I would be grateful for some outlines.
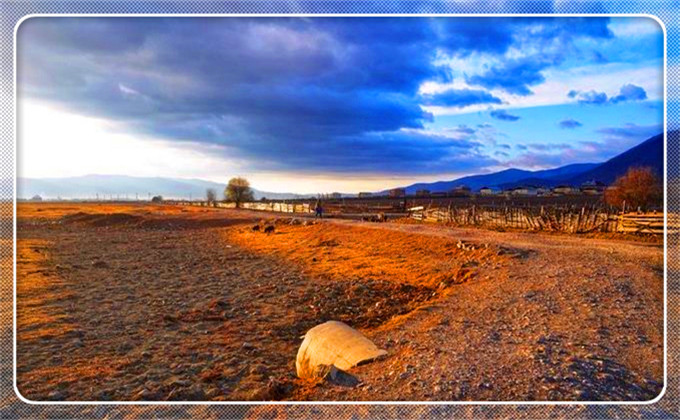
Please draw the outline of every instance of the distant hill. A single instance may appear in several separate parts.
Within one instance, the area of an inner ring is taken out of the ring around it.
[[[663,147],[663,133],[648,139],[636,146],[595,167],[577,174],[553,176],[547,178],[539,179],[532,177],[521,179],[515,182],[503,184],[499,187],[504,189],[524,185],[552,187],[562,184],[577,186],[592,179],[608,185],[612,183],[619,177],[625,174],[630,167],[651,167],[659,178],[663,178]]]
[[[406,187],[407,194],[412,194],[421,189],[426,189],[432,192],[442,192],[449,191],[455,187],[461,185],[465,185],[469,187],[473,190],[477,190],[485,186],[490,187],[501,188],[501,186],[513,184],[523,180],[530,179],[540,180],[553,178],[574,176],[592,169],[600,165],[596,163],[582,163],[580,164],[573,164],[553,169],[534,171],[515,169],[509,169],[489,174],[468,176],[450,181],[442,181],[431,183],[417,183]]]
[[[66,199],[90,199],[98,196],[102,198],[116,197],[132,199],[136,197],[143,199],[156,195],[171,199],[199,199],[205,197],[207,188],[214,188],[220,197],[226,185],[219,183],[197,179],[179,179],[155,177],[137,177],[117,175],[86,175],[77,177],[57,178],[19,178],[17,184],[17,198],[29,198],[35,195],[39,195],[46,199],[54,199],[60,197]],[[284,199],[301,198],[305,196],[289,193],[279,193],[267,192],[254,189],[254,197],[258,200],[264,196],[271,199]]]
[[[441,181],[430,183],[416,183],[406,187],[407,194],[413,194],[420,189],[425,189],[435,192],[449,191],[458,185],[465,185],[476,191],[485,186],[501,189],[524,185],[553,187],[560,184],[579,185],[586,181],[595,180],[610,184],[633,166],[651,166],[659,177],[663,177],[663,134],[655,136],[603,163],[584,163],[567,165],[553,169],[534,171],[515,169],[509,169],[494,173],[469,176],[449,181]],[[100,198],[116,197],[133,199],[137,196],[141,199],[156,195],[161,195],[167,198],[198,199],[205,197],[206,189],[214,188],[220,196],[226,185],[198,179],[182,179],[151,177],[136,177],[116,175],[87,175],[78,177],[62,178],[19,178],[17,185],[18,198],[29,198],[37,194],[46,199],[62,198],[67,199],[91,199],[99,194]],[[254,190],[255,198],[283,199],[304,198],[314,196],[289,193],[277,193]],[[678,138],[678,131],[668,133],[669,138]]]
[[[631,167],[639,166],[652,167],[658,177],[663,177],[663,133],[651,138],[603,163],[591,163],[573,164],[549,170],[531,171],[516,169],[509,169],[489,174],[468,176],[450,181],[441,181],[430,183],[419,183],[406,186],[407,194],[413,194],[420,189],[426,189],[434,192],[449,191],[460,184],[470,187],[473,191],[485,186],[500,189],[506,189],[526,185],[552,187],[562,184],[573,185],[577,186],[587,181],[596,180],[607,184],[611,184]],[[678,132],[668,132],[669,138],[678,136]]]
[[[663,178],[664,172],[664,147],[663,134],[659,134],[630,149],[626,152],[622,153],[593,169],[580,174],[567,180],[570,183],[576,185],[592,179],[598,180],[607,184],[611,184],[619,177],[625,174],[629,167],[651,167],[659,178]]]

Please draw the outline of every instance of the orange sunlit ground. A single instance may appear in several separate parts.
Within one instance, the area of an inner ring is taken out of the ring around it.
[[[422,224],[380,223],[302,218],[255,212],[166,205],[20,203],[18,209],[17,290],[17,384],[24,397],[35,400],[543,400],[648,400],[660,393],[663,379],[663,247],[660,243],[464,229]],[[328,320],[340,320],[356,328],[389,353],[386,358],[352,369],[362,385],[351,388],[302,381],[295,378],[295,356],[302,337],[309,328]],[[272,234],[252,229],[256,226],[274,225]]]

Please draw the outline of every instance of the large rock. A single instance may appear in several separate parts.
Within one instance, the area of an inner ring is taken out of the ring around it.
[[[384,350],[378,349],[372,342],[356,330],[341,322],[335,321],[329,321],[308,330],[297,354],[296,367],[298,378],[316,378],[325,370],[318,367],[333,366],[340,370],[345,371],[363,362],[371,361],[388,353]]]

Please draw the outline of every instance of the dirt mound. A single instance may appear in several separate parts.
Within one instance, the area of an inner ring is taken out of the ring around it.
[[[94,214],[82,212],[75,213],[61,217],[61,224],[82,224],[94,227],[103,227],[125,225],[131,225],[136,224],[143,220],[143,216],[134,215],[127,213],[99,214]]]
[[[305,333],[309,328],[329,320],[342,321],[358,329],[373,328],[383,324],[395,316],[406,314],[437,296],[436,291],[426,287],[419,287],[406,284],[397,284],[387,281],[361,280],[354,280],[306,288],[302,293],[294,292],[289,292],[286,297],[287,306],[309,308],[305,312],[298,315],[298,319],[290,324],[274,330],[272,335],[287,340],[294,340]]]
[[[147,211],[141,214],[134,214],[122,212],[112,213],[96,213],[78,212],[65,215],[60,218],[60,223],[64,225],[77,225],[93,227],[131,227],[148,230],[182,230],[201,229],[227,227],[239,224],[252,222],[252,218],[214,217],[199,218],[188,215],[183,216],[175,215],[160,215]]]
[[[201,229],[227,227],[248,222],[251,220],[245,220],[229,218],[216,218],[202,219],[178,217],[167,217],[165,218],[150,218],[142,220],[138,226],[143,229],[160,230],[182,230]]]

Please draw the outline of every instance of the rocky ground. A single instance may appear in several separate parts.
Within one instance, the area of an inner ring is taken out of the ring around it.
[[[262,213],[163,206],[49,205],[19,205],[17,261],[18,388],[26,398],[37,400],[441,400],[650,400],[660,393],[663,379],[663,246],[657,243],[454,228],[431,225],[324,220],[320,223]],[[386,358],[351,370],[360,382],[354,388],[296,380],[294,358],[306,329],[332,318],[356,327],[389,353]],[[275,225],[274,233],[263,233],[265,225]]]

